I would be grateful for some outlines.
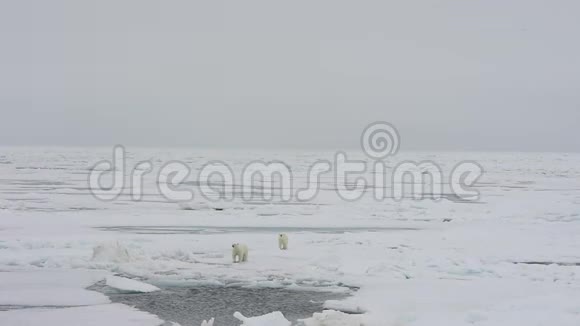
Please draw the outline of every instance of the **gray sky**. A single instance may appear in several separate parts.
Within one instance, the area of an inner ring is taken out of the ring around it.
[[[0,145],[146,145],[243,147],[346,148],[357,146],[363,126],[375,120],[389,121],[400,129],[403,150],[491,150],[580,151],[580,2],[576,0],[550,0],[328,1],[119,1],[43,1],[0,1]]]

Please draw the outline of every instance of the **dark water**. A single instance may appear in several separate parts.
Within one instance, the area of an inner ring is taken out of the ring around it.
[[[553,265],[569,267],[580,267],[580,263],[578,262],[563,262],[543,261],[523,261],[521,262],[513,262],[516,264],[537,265],[542,265],[546,266]]]
[[[263,315],[275,311],[281,311],[287,319],[293,321],[310,317],[316,312],[322,311],[324,301],[346,298],[346,294],[340,294],[324,292],[300,291],[294,291],[285,289],[263,288],[219,287],[211,287],[184,288],[166,288],[159,292],[130,294],[124,293],[106,293],[112,301],[133,306],[140,310],[152,313],[169,322],[176,322],[184,326],[199,326],[203,320],[215,317],[215,326],[230,326],[242,324],[232,316],[237,310],[247,317]]]
[[[33,306],[13,305],[0,305],[0,312],[3,311],[19,310],[30,309],[60,309],[67,308],[80,307],[78,306],[55,306],[47,305]]]

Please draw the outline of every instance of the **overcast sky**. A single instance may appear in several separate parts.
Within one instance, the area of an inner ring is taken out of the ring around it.
[[[363,126],[377,120],[393,122],[402,135],[402,150],[479,150],[580,151],[580,0],[530,0],[348,1],[344,0],[308,1],[103,1],[21,1],[0,1],[0,145],[109,145],[234,147],[349,148],[357,146]]]

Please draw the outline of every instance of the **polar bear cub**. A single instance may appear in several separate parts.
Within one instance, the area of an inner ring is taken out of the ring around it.
[[[285,234],[280,234],[278,238],[279,248],[281,250],[287,250],[288,248],[288,236]]]
[[[244,244],[243,244],[236,243],[232,245],[232,258],[234,263],[239,262],[246,262],[248,258],[248,247]]]

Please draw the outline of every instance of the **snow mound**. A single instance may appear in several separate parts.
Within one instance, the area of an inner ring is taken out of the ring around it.
[[[131,261],[131,256],[128,250],[117,241],[113,241],[109,242],[103,243],[93,249],[92,261],[109,262],[122,263]]]
[[[234,317],[243,322],[242,326],[291,326],[291,322],[287,320],[281,312],[277,311],[272,313],[261,316],[255,317],[246,317],[242,315],[242,314],[238,312],[234,313]]]
[[[137,293],[148,293],[153,292],[161,290],[160,289],[152,285],[141,282],[134,280],[129,279],[115,276],[107,276],[106,281],[106,285],[108,286],[124,292]]]
[[[331,310],[326,310],[321,313],[315,313],[312,317],[307,319],[301,320],[304,326],[365,326],[362,320],[362,315],[350,315],[342,312]]]

